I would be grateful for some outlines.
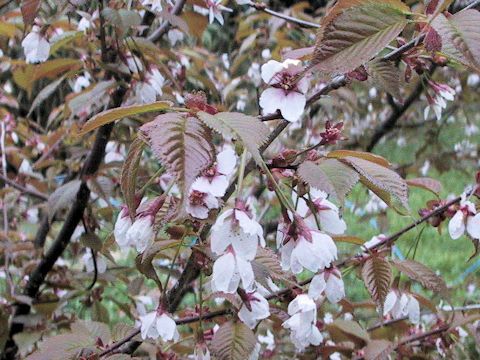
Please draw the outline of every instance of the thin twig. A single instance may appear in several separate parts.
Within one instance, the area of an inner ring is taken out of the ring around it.
[[[161,38],[171,27],[171,23],[167,21],[164,21],[152,34],[148,36],[148,40],[155,42]],[[186,0],[177,0],[172,10],[172,14],[175,15],[179,15],[183,9],[184,6],[186,2]]]
[[[15,188],[23,193],[28,194],[34,197],[44,201],[48,200],[48,195],[45,194],[40,192],[39,191],[32,188],[28,188],[23,186],[16,182],[10,179],[4,175],[0,173],[0,179],[12,187]]]
[[[251,1],[245,5],[247,5],[255,9],[266,13],[272,16],[282,19],[286,21],[300,26],[306,28],[320,28],[319,24],[297,18],[271,10],[265,4],[261,3],[253,2]]]

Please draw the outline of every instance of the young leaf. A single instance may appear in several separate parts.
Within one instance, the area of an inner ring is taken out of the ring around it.
[[[341,203],[343,203],[345,197],[359,180],[359,176],[355,170],[335,159],[322,159],[316,163],[311,161],[306,161],[301,164],[298,169],[298,174],[303,181],[316,188],[323,191],[337,199]]]
[[[387,360],[390,354],[394,349],[394,344],[387,340],[373,340],[368,343],[364,350],[364,354],[365,360]]]
[[[343,162],[349,165],[361,175],[360,181],[384,201],[388,205],[400,213],[407,213],[409,208],[408,201],[408,187],[406,181],[395,172],[387,168],[370,161],[354,157],[348,156],[343,159]]]
[[[85,349],[95,349],[95,340],[90,337],[88,333],[70,333],[68,334],[63,334],[56,336],[49,337],[40,344],[40,350],[27,357],[27,360],[56,360],[75,359]]]
[[[248,116],[240,113],[224,112],[213,115],[203,112],[199,112],[197,115],[208,127],[228,138],[231,138],[235,140],[240,140],[252,155],[256,162],[261,165],[263,162],[259,149],[267,140],[270,133],[268,127],[256,117]]]
[[[368,62],[367,67],[367,71],[370,76],[372,81],[374,85],[378,86],[381,90],[385,91],[397,99],[401,99],[400,90],[400,72],[393,62],[384,60],[380,58],[376,58]]]
[[[261,270],[265,270],[268,276],[273,279],[284,279],[284,273],[281,267],[281,265],[278,257],[271,249],[267,248],[258,248],[256,257],[254,261],[257,265],[258,264]]]
[[[375,302],[382,307],[389,291],[392,280],[392,270],[389,262],[384,257],[376,255],[372,255],[364,264],[362,270],[362,277],[369,292]]]
[[[180,211],[179,216],[183,216],[184,212],[185,200],[192,184],[196,178],[204,170],[213,163],[215,154],[215,150],[212,143],[210,130],[203,125],[198,119],[187,114],[175,113],[168,113],[158,116],[152,121],[142,126],[141,130],[148,138],[153,152],[170,174],[177,179],[180,191],[183,197],[183,201],[179,209]]]
[[[75,198],[80,188],[81,184],[81,180],[74,180],[64,184],[58,188],[49,196],[48,203],[49,218],[52,219],[56,213],[60,210],[65,208],[69,206]]]
[[[27,115],[27,117],[29,117],[36,107],[37,107],[51,95],[54,93],[58,86],[62,83],[65,78],[65,76],[63,76],[48,85],[40,91],[34,100]]]
[[[435,29],[442,39],[442,48],[441,52],[452,59],[472,68],[476,71],[480,73],[480,12],[473,9],[463,11],[459,12],[447,18],[444,14],[440,14],[432,21],[431,26]]]
[[[345,150],[336,150],[328,153],[327,157],[330,158],[343,159],[347,157],[354,157],[366,160],[377,164],[384,167],[388,168],[392,167],[389,161],[382,157],[368,152],[359,151]]]
[[[23,19],[24,24],[27,25],[31,25],[37,15],[40,8],[41,2],[40,0],[23,0],[22,3],[21,7],[21,11]]]
[[[431,290],[436,293],[446,296],[448,293],[448,289],[446,284],[444,280],[430,269],[424,265],[420,263],[413,260],[398,260],[396,259],[391,262],[398,270],[406,275],[411,279],[418,282],[427,289]]]
[[[96,115],[87,121],[83,126],[78,135],[83,135],[102,126],[125,117],[151,112],[161,111],[166,109],[172,106],[172,103],[168,101],[159,101],[153,103],[147,104],[126,106],[113,109],[105,111]]]
[[[136,137],[131,144],[122,168],[121,179],[120,183],[122,192],[124,196],[125,202],[128,208],[129,214],[132,220],[134,219],[136,212],[136,200],[135,196],[136,188],[136,179],[140,161],[145,143],[140,137]]]
[[[331,335],[335,342],[339,342],[349,340],[362,345],[368,343],[370,340],[370,336],[367,331],[360,326],[357,322],[340,319],[336,319],[336,320],[326,326],[327,329]]]
[[[88,334],[95,340],[99,338],[105,343],[110,342],[111,338],[111,333],[109,328],[107,324],[99,322],[86,320],[77,320],[71,325],[71,329],[73,333],[84,334]]]
[[[243,360],[248,359],[250,355],[253,351],[256,343],[256,339],[253,331],[244,324],[240,322],[234,322],[230,321],[220,326],[220,327],[215,333],[211,343],[211,348],[216,357],[220,360]]]
[[[421,178],[408,179],[407,182],[408,185],[424,189],[429,191],[438,196],[442,189],[442,184],[437,180],[431,178],[423,177]]]
[[[375,56],[400,34],[407,22],[405,14],[409,12],[409,8],[399,0],[383,0],[379,1],[365,0],[339,0],[336,4],[323,19],[317,37],[313,63],[318,65],[319,70],[331,72],[345,73],[355,69]]]

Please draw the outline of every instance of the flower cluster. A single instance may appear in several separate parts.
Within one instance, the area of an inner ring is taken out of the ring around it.
[[[217,160],[215,164],[204,172],[203,175],[197,178],[192,185],[189,192],[186,210],[193,217],[199,219],[207,219],[210,209],[216,209],[220,206],[218,198],[223,196],[228,188],[230,176],[234,172],[237,160],[234,150],[230,147],[225,147],[217,156]]]
[[[480,239],[480,213],[476,212],[475,204],[470,201],[466,200],[466,196],[464,194],[458,208],[453,216],[450,220],[448,226],[449,233],[452,239],[456,240],[462,236],[465,232],[474,239]]]
[[[435,94],[432,96],[427,93],[427,97],[428,105],[424,111],[424,117],[427,121],[431,108],[439,122],[441,119],[443,109],[445,109],[447,105],[446,101],[453,101],[456,91],[446,84],[441,84],[436,82],[432,80],[428,80],[428,84]]]

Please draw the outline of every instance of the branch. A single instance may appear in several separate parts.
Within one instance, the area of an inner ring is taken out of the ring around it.
[[[23,186],[16,182],[1,174],[0,175],[0,179],[9,185],[24,193],[32,196],[40,200],[48,200],[48,195],[45,194],[33,188],[28,188],[24,186]]]
[[[278,18],[282,19],[286,21],[300,26],[304,28],[320,28],[319,24],[300,19],[284,14],[274,11],[270,9],[264,4],[250,1],[247,5],[257,10],[257,11],[261,11]]]
[[[171,27],[172,26],[170,22],[166,21],[164,21],[149,37],[148,35],[148,40],[154,42],[160,39]],[[175,15],[179,15],[183,9],[184,6],[186,2],[186,0],[177,0],[172,10],[172,14]]]

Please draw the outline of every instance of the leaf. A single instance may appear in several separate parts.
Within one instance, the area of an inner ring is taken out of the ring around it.
[[[109,323],[110,319],[109,313],[107,309],[99,300],[93,302],[93,305],[91,310],[91,314],[92,320],[99,321],[97,322]]]
[[[144,275],[148,278],[154,280],[157,285],[159,289],[162,289],[162,285],[153,265],[152,262],[156,255],[161,251],[168,248],[179,244],[179,240],[165,240],[163,241],[157,241],[150,245],[143,253],[137,256],[135,261],[137,269]]]
[[[36,16],[37,16],[38,12],[40,8],[41,2],[40,0],[23,0],[22,3],[21,7],[21,11],[23,19],[24,24],[27,25],[32,25]]]
[[[362,245],[366,242],[364,240],[360,238],[355,236],[345,235],[333,235],[332,238],[335,242],[341,242],[353,244],[358,245]]]
[[[4,36],[9,38],[14,37],[17,32],[18,32],[18,29],[14,24],[8,23],[5,21],[0,21],[0,36]]]
[[[480,25],[480,12],[473,9],[461,11],[452,16],[447,17],[441,13],[432,21],[431,26],[435,29],[442,39],[442,48],[441,52],[447,56],[473,69],[480,73]]]
[[[49,218],[52,219],[56,213],[60,210],[65,208],[69,206],[76,197],[81,185],[82,181],[77,179],[64,184],[58,188],[49,196],[48,203]]]
[[[405,14],[409,12],[409,8],[399,0],[384,0],[380,1],[364,0],[339,0],[322,20],[320,29],[317,35],[313,63],[318,65],[319,70],[342,73],[352,71],[375,56],[400,34],[407,23]]]
[[[382,157],[368,152],[357,151],[347,150],[336,150],[328,153],[327,156],[329,158],[343,159],[347,157],[354,157],[366,160],[377,164],[384,167],[388,168],[392,167],[389,161]]]
[[[129,212],[130,217],[133,221],[136,214],[136,182],[138,170],[145,143],[140,137],[136,137],[130,145],[129,150],[123,165],[122,170],[120,183],[122,192]]]
[[[391,342],[387,340],[371,340],[367,345],[364,350],[364,354],[365,360],[387,360],[390,354],[394,349],[395,345]]]
[[[195,179],[204,170],[212,164],[215,156],[215,150],[212,143],[210,130],[203,125],[198,119],[187,114],[175,113],[168,113],[156,117],[153,121],[143,125],[140,130],[147,136],[153,152],[170,174],[177,179],[180,191],[183,200],[180,206],[180,212],[177,216],[183,216],[185,212],[185,201],[191,186]]]
[[[95,341],[87,334],[70,333],[72,334],[64,334],[47,338],[47,339],[40,344],[40,350],[27,357],[27,360],[58,360],[77,359],[84,349],[95,349]]]
[[[257,164],[263,165],[263,160],[260,153],[261,146],[265,144],[268,139],[270,132],[267,126],[257,118],[239,113],[227,112],[218,113],[214,116],[204,112],[199,112],[197,115],[207,126],[225,137],[241,141],[245,148],[250,152]]]
[[[347,340],[353,341],[357,343],[365,344],[370,341],[370,336],[367,331],[360,326],[357,322],[353,321],[345,320],[341,319],[337,319],[326,326],[327,329],[336,343]]]
[[[310,185],[334,197],[341,203],[343,203],[345,197],[359,180],[359,175],[348,166],[335,159],[322,159],[318,162],[304,161],[298,168],[297,172],[301,179]]]
[[[387,168],[370,161],[354,157],[348,156],[343,159],[343,162],[349,165],[359,173],[361,182],[384,201],[388,205],[401,214],[408,213],[409,206],[408,203],[408,187],[406,181],[395,172]]]
[[[394,62],[384,60],[380,58],[376,58],[367,63],[367,71],[370,76],[372,81],[374,85],[378,86],[381,90],[385,91],[397,99],[401,99],[400,90],[400,71]]]
[[[374,255],[365,261],[362,270],[362,277],[367,289],[375,302],[383,308],[384,301],[390,289],[392,278],[392,270],[389,262],[384,257],[376,255]]]
[[[95,84],[82,92],[73,98],[68,102],[68,107],[72,115],[77,115],[83,111],[87,107],[100,101],[104,97],[108,90],[116,84],[114,79],[106,81],[102,81]]]
[[[92,337],[93,340],[100,338],[104,344],[111,341],[111,333],[109,328],[107,324],[100,322],[85,320],[76,320],[71,326],[71,331],[76,334],[87,334]]]
[[[448,290],[447,286],[445,282],[441,277],[434,273],[431,269],[424,265],[420,263],[413,260],[399,260],[395,259],[391,262],[398,270],[406,275],[411,279],[418,282],[423,286],[428,289],[434,292],[445,296],[448,294]]]
[[[170,101],[161,101],[148,104],[126,106],[108,110],[100,113],[96,115],[90,119],[83,125],[81,130],[79,131],[79,135],[83,135],[102,126],[123,118],[128,116],[137,115],[150,112],[159,111],[165,110],[173,105]]]
[[[420,178],[409,179],[406,181],[409,186],[412,186],[424,189],[429,191],[438,196],[442,189],[442,184],[437,180],[431,178],[424,177]]]
[[[93,249],[94,251],[101,252],[103,245],[102,241],[95,233],[89,232],[87,233],[83,233],[80,238],[80,243],[84,246]]]
[[[230,321],[221,325],[219,329],[215,333],[211,343],[211,349],[215,355],[220,360],[243,360],[248,359],[250,355],[253,351],[256,343],[256,339],[254,333],[244,324],[240,322],[235,323]]]
[[[267,248],[261,248],[259,247],[254,261],[266,269],[269,275],[273,279],[283,279],[285,274],[282,269],[278,256],[271,249]]]
[[[40,91],[33,101],[29,111],[26,117],[30,117],[31,114],[34,110],[36,108],[44,101],[54,93],[58,86],[62,83],[65,78],[65,76],[63,76],[48,85]]]

